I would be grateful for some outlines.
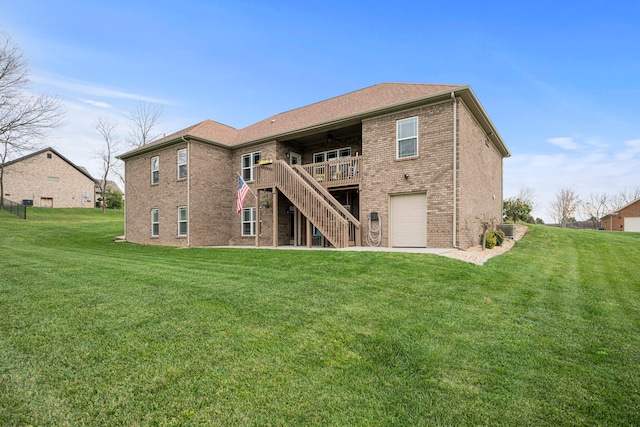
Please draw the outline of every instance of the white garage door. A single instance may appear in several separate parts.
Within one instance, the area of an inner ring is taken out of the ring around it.
[[[390,231],[392,247],[427,247],[427,216],[426,212],[427,204],[426,193],[414,193],[416,194],[399,195],[391,196],[391,204],[390,219],[391,229]]]
[[[625,217],[624,220],[624,231],[631,232],[640,232],[640,217]]]

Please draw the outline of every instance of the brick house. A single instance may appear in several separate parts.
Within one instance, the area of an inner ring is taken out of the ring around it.
[[[74,164],[54,149],[49,147],[14,160],[5,163],[3,167],[3,188],[4,198],[19,204],[32,204],[39,207],[48,207],[65,208],[78,207],[93,208],[95,203],[95,181],[87,170]]]
[[[477,244],[480,230],[477,219],[481,215],[502,216],[503,158],[511,155],[470,86],[383,83],[273,116],[242,129],[237,129],[207,120],[119,156],[125,163],[127,202],[125,220],[126,240],[137,243],[184,246],[266,245],[336,246],[379,245],[385,247],[467,247]],[[248,195],[239,215],[236,210],[239,174],[257,196]]]
[[[636,232],[640,232],[640,199],[638,199],[621,208],[616,212],[605,216],[601,218],[601,227],[605,230],[619,231]]]

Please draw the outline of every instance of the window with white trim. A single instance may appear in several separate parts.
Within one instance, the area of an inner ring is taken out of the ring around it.
[[[151,158],[151,184],[158,184],[159,180],[159,156],[155,156]]]
[[[253,153],[246,154],[242,156],[242,176],[245,182],[252,181],[254,180],[254,166],[258,163],[261,158],[261,152],[255,152]]]
[[[256,230],[256,210],[255,206],[250,208],[243,208],[242,213],[242,236],[255,236]]]
[[[397,158],[399,159],[403,158],[414,157],[418,155],[418,117],[413,117],[411,118],[403,119],[397,121]]]
[[[178,207],[178,236],[187,236],[188,224],[187,207],[185,206],[182,206]]]
[[[158,237],[159,235],[159,209],[151,209],[151,236],[154,237]]]
[[[185,149],[181,149],[177,151],[177,157],[178,175],[178,179],[183,179],[187,177],[187,152],[186,147]]]
[[[315,163],[319,163],[333,160],[339,158],[346,158],[351,157],[351,147],[344,148],[315,153],[313,157]]]

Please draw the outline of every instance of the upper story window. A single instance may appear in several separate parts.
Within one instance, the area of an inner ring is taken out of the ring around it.
[[[261,157],[261,152],[255,152],[253,153],[246,154],[242,156],[242,176],[245,181],[254,181],[254,167],[259,161]]]
[[[351,156],[351,147],[344,148],[322,152],[314,153],[314,163],[319,163],[336,159],[341,158],[346,158]]]
[[[185,206],[182,206],[178,207],[178,236],[186,236],[188,228],[187,227],[188,222],[187,211],[187,207]]]
[[[178,175],[178,179],[182,179],[187,177],[187,152],[186,147],[185,149],[181,149],[177,151],[177,157]]]
[[[154,237],[158,237],[159,235],[159,209],[152,209],[151,212],[151,236]]]
[[[397,159],[401,158],[414,157],[418,155],[418,117],[413,117],[411,118],[403,119],[397,121]]]
[[[151,184],[157,184],[159,181],[159,156],[155,156],[151,158]]]

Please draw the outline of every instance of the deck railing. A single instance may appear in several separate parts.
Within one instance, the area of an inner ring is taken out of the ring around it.
[[[361,183],[361,176],[363,156],[355,156],[357,157],[342,158],[320,163],[314,163],[300,166],[319,183],[324,187],[333,187],[340,186],[357,185]]]
[[[356,242],[360,242],[360,230],[361,228],[360,221],[349,212],[343,205],[338,202],[320,182],[309,174],[304,166],[296,165],[293,168],[310,186],[314,188],[319,195],[338,212],[341,216],[349,221],[349,240],[350,244],[356,244]]]
[[[304,179],[290,166],[284,160],[278,160],[270,164],[261,165],[255,168],[256,178],[259,188],[265,188],[269,186],[276,186],[323,235],[335,248],[342,248],[349,245],[349,236],[350,222],[339,209],[334,208],[334,204],[328,202],[325,195],[321,193],[309,183],[308,179]],[[348,213],[341,205],[342,210]]]

